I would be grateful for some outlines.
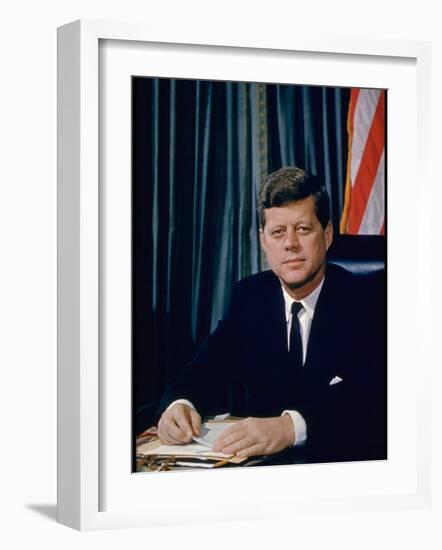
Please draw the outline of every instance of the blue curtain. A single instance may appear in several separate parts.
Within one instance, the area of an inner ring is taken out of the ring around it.
[[[270,84],[163,79],[135,77],[133,81],[133,384],[134,409],[142,414],[146,404],[158,398],[165,384],[190,359],[201,342],[213,329],[222,315],[233,284],[241,278],[259,271],[265,264],[261,256],[256,201],[260,184],[266,174],[284,165],[299,165],[322,177],[332,197],[332,218],[337,229],[342,208],[347,153],[346,118],[349,95],[348,89]]]
[[[334,226],[337,233],[343,206],[348,148],[346,122],[350,93],[349,89],[332,87],[272,85],[267,87],[268,101],[268,115],[271,126],[271,130],[268,135],[270,146],[269,162],[271,172],[282,166],[296,165],[304,168],[320,177],[327,189],[331,199],[331,213]]]

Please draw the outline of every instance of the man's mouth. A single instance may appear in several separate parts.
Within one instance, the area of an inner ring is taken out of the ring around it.
[[[292,258],[283,262],[283,264],[293,264],[295,265],[301,263],[305,261],[305,259],[301,258]]]

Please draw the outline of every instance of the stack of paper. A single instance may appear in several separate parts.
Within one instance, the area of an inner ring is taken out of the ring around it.
[[[142,456],[146,457],[151,456],[177,457],[175,464],[180,465],[185,465],[178,459],[192,459],[191,463],[184,464],[201,467],[213,467],[224,461],[235,464],[239,464],[245,460],[234,455],[228,455],[221,453],[212,451],[213,444],[222,432],[233,423],[227,422],[209,421],[201,425],[200,436],[194,438],[194,442],[182,445],[163,445],[159,440],[147,442],[137,447],[137,456]]]

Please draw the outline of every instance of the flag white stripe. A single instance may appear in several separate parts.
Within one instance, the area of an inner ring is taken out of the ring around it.
[[[384,219],[384,152],[382,152],[375,179],[365,210],[358,233],[359,234],[380,234],[381,229]]]
[[[354,185],[364,152],[365,147],[372,124],[381,92],[378,90],[365,89],[360,90],[357,101],[354,113],[353,134],[351,157],[351,185]]]

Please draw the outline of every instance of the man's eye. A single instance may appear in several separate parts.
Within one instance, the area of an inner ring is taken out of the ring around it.
[[[272,235],[278,237],[276,236],[281,236],[283,234],[284,230],[282,229],[277,229],[272,231]]]
[[[298,231],[302,234],[307,234],[310,230],[310,228],[305,226],[300,226],[299,228],[298,226]]]

